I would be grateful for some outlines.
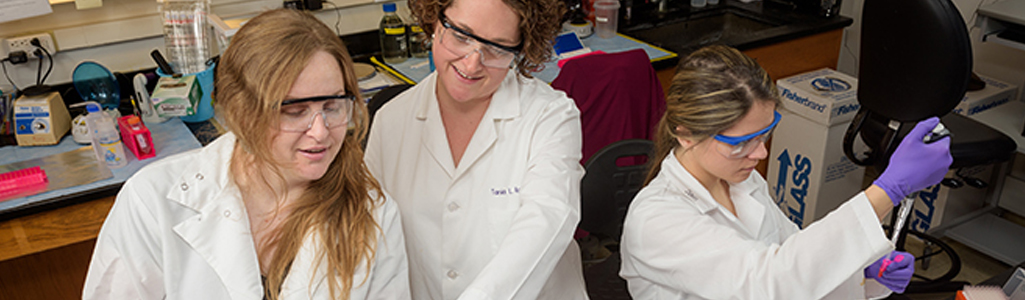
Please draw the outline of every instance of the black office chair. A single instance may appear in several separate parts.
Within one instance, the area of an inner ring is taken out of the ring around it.
[[[941,121],[951,132],[952,169],[1007,161],[1013,156],[1017,147],[1013,139],[985,125],[960,115],[950,113],[964,96],[969,80],[972,67],[972,51],[965,23],[956,7],[948,0],[866,0],[863,8],[858,95],[860,109],[849,127],[844,140],[844,151],[848,158],[860,165],[872,165],[881,173],[899,143],[918,121],[934,116],[941,116]],[[917,232],[911,233],[939,244],[951,258],[953,267],[946,274],[938,278],[911,282],[905,293],[958,289],[964,284],[949,282],[961,270],[957,255],[939,240]],[[853,152],[854,138],[859,135],[870,150],[865,158]],[[905,226],[897,243],[897,250],[904,250]]]
[[[368,115],[368,121],[367,132],[369,133],[373,123],[374,117],[379,109],[390,100],[399,94],[412,87],[414,85],[408,84],[397,84],[385,88],[373,95],[367,103]],[[364,148],[366,142],[364,140]]]
[[[388,86],[372,96],[367,104],[370,120],[372,121],[374,116],[379,109],[386,103],[399,94],[412,87],[414,85],[408,84],[398,84],[396,85]]]
[[[648,169],[648,165],[653,158],[653,141],[641,139],[629,139],[615,142],[603,148],[588,160],[585,166],[585,175],[581,182],[581,219],[579,227],[593,234],[597,234],[612,238],[618,241],[622,232],[623,222],[628,207],[633,198],[640,189]],[[648,158],[645,163],[635,164],[635,160],[629,158],[643,156]],[[626,165],[618,165],[616,161],[623,157]]]
[[[586,173],[581,182],[581,219],[579,227],[597,236],[608,238],[618,242],[622,232],[623,222],[630,203],[642,186],[649,164],[653,163],[653,154],[654,142],[643,139],[628,139],[615,142],[604,147],[589,159],[585,166]],[[625,279],[619,278],[620,260],[618,251],[613,251],[612,255],[603,262],[590,266],[583,271],[590,298],[596,300],[630,300]],[[646,160],[633,159],[639,156],[645,156]],[[618,250],[617,246],[609,250]]]

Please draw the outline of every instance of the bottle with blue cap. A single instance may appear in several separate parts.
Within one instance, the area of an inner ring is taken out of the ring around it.
[[[404,62],[409,56],[407,41],[406,27],[403,21],[396,13],[396,3],[384,3],[383,6],[384,15],[381,20],[380,25],[380,35],[382,58],[386,63],[393,64]]]
[[[126,158],[124,148],[118,131],[112,118],[105,113],[97,102],[89,101],[85,103],[88,114],[85,120],[92,142],[94,152],[98,160],[110,168],[117,168],[124,167],[128,162]]]

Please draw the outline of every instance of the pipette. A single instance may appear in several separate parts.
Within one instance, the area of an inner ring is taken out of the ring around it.
[[[897,215],[898,217],[892,231],[891,238],[891,242],[896,245],[897,243],[902,229],[905,225],[906,220],[912,209],[916,198],[917,198],[918,192],[917,191],[911,193],[902,200],[900,204],[900,208]],[[931,133],[923,138],[923,142],[930,144],[950,135],[950,132],[944,127],[942,123],[938,123]],[[878,275],[880,278],[886,269],[893,261],[893,251],[891,251],[883,262]]]

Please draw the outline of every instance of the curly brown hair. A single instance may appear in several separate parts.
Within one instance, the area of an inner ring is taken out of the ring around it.
[[[519,29],[522,40],[522,49],[516,62],[519,74],[525,77],[532,77],[529,73],[542,70],[545,62],[549,60],[552,55],[553,40],[561,29],[560,20],[566,9],[563,2],[559,0],[501,0],[515,11],[520,18]],[[442,11],[451,6],[455,0],[409,0],[408,5],[414,19],[424,30],[428,35],[433,35],[436,24]]]

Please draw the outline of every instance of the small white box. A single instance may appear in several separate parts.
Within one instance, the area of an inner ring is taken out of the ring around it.
[[[850,121],[861,107],[857,100],[857,79],[850,76],[831,69],[820,69],[815,71],[808,72],[777,80],[777,85],[784,108],[803,116],[822,125],[834,125]]]
[[[847,122],[841,123],[828,127],[784,109],[779,109],[782,117],[772,138],[767,175],[767,180],[770,190],[781,210],[796,224],[802,228],[833,210],[861,191],[865,169],[853,163],[844,155],[842,141],[847,128]],[[855,153],[861,153],[858,148]]]
[[[979,76],[986,84],[984,89],[975,91],[968,91],[953,112],[966,116],[974,115],[1009,102],[1017,96],[1017,86],[1000,81],[989,77]]]

